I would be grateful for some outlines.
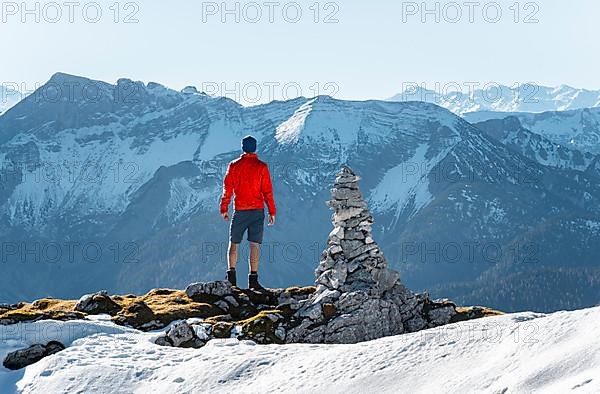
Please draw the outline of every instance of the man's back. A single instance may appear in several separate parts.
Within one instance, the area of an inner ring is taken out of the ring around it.
[[[271,179],[268,167],[265,163],[258,159],[257,155],[253,153],[245,153],[239,158],[230,163],[225,177],[221,202],[221,213],[226,212],[232,196],[234,194],[234,210],[241,210],[263,209],[266,202],[270,214],[274,216],[276,211],[273,195]]]

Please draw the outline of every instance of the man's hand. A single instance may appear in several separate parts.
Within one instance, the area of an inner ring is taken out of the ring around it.
[[[229,216],[228,212],[223,212],[225,213],[221,213],[222,216],[225,221],[228,221],[229,220]]]
[[[275,222],[275,216],[270,214],[268,216],[268,226],[273,226]]]

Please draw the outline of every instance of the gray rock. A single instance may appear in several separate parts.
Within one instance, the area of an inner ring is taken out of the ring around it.
[[[358,269],[360,266],[361,268],[361,263],[359,260],[355,259],[354,259],[347,263],[347,267],[348,273],[352,273]]]
[[[341,243],[342,249],[345,255],[345,256],[349,256],[352,252],[366,245],[365,244],[364,242],[359,240],[343,240]]]
[[[45,350],[45,346],[40,344],[36,344],[29,347],[25,349],[18,350],[7,355],[3,363],[4,367],[11,370],[17,370],[23,368],[36,362],[40,360],[44,357]]]
[[[185,291],[188,297],[192,298],[204,295],[209,295],[221,297],[232,294],[232,287],[230,281],[212,281],[214,282],[196,283],[190,284]]]
[[[232,306],[234,307],[238,307],[239,305],[239,304],[236,299],[232,296],[227,296],[223,299]]]
[[[392,270],[388,268],[384,268],[376,271],[373,276],[377,283],[379,288],[383,291],[386,291],[392,288],[399,280],[400,274],[396,271]]]
[[[281,326],[279,326],[275,329],[274,334],[275,336],[282,341],[284,341],[286,336],[286,329]]]
[[[362,179],[358,176],[354,175],[342,175],[340,176],[338,175],[335,180],[336,183],[343,184],[352,183],[356,183]]]
[[[317,320],[321,318],[322,316],[322,307],[320,303],[316,303],[309,306],[300,310],[297,312],[298,316],[308,318],[312,320]]]
[[[363,208],[361,209],[366,210],[368,207],[368,203],[367,205],[366,201],[358,200],[348,200],[346,203],[347,206],[350,207]]]
[[[171,341],[170,343],[166,336],[160,336],[155,340],[155,344],[161,346],[172,346]]]
[[[181,322],[174,323],[169,329],[166,334],[166,336],[171,344],[176,347],[183,347],[183,345],[189,344],[196,338],[195,333],[193,329],[188,323],[184,321],[179,321]]]
[[[88,314],[113,314],[121,310],[121,307],[111,299],[106,290],[103,290],[95,293],[82,296],[74,307],[74,310]]]
[[[337,226],[330,232],[329,237],[336,237],[339,239],[344,239],[344,228],[342,227]]]
[[[346,254],[346,258],[350,260],[366,252],[371,251],[376,248],[377,248],[377,244],[366,244],[361,246]]]
[[[333,255],[337,254],[342,252],[342,247],[338,245],[333,245],[333,246],[329,248],[330,254]]]
[[[446,306],[448,307],[443,307],[429,310],[428,314],[428,318],[430,325],[435,326],[443,325],[449,323],[451,318],[456,314],[456,309],[452,306]]]
[[[218,307],[224,311],[227,312],[229,311],[229,304],[223,300],[219,300],[215,302],[214,305]]]
[[[342,224],[347,228],[353,228],[357,227],[361,230],[362,230],[361,226],[371,225],[369,224],[373,223],[373,219],[371,215],[364,214],[360,216],[355,218],[349,219]]]
[[[65,346],[56,341],[52,341],[45,345],[39,344],[33,345],[27,348],[8,353],[3,362],[4,367],[11,370],[18,370],[35,363],[45,357],[49,356],[65,349]]]
[[[345,283],[347,276],[347,265],[343,262],[337,264],[332,268],[328,270],[321,274],[317,280],[317,283],[321,284],[331,289],[337,289]]]
[[[192,327],[197,338],[202,341],[206,342],[212,338],[213,330],[213,326],[209,324],[205,323],[201,323],[199,324],[193,324]]]
[[[327,256],[325,260],[323,260],[319,266],[319,268],[323,271],[327,270],[334,267],[336,263],[336,262],[332,257],[328,256]]]
[[[332,237],[329,237],[328,242],[329,245],[340,245],[342,240],[334,236],[330,236]]]
[[[61,343],[57,341],[50,341],[46,346],[45,356],[48,356],[59,352],[65,349],[65,346]]]
[[[406,328],[408,332],[415,332],[423,329],[427,327],[427,322],[424,318],[419,315],[418,315],[405,322]]]
[[[342,223],[345,221],[355,217],[359,217],[364,211],[364,210],[360,208],[356,208],[352,207],[354,208],[350,208],[336,212],[333,216],[333,221],[335,224]]]
[[[332,195],[334,199],[339,200],[358,199],[362,198],[361,192],[359,190],[347,188],[334,188],[336,189],[332,189]]]
[[[339,299],[336,305],[340,311],[344,312],[354,310],[362,304],[367,302],[369,298],[365,292],[353,291],[355,292],[347,292],[342,294]]]
[[[369,283],[370,287],[374,287],[376,286],[376,282],[374,280],[373,276],[365,269],[360,269],[362,270],[357,270],[348,275],[347,279],[346,284],[352,284],[356,282],[362,282]]]
[[[240,294],[238,294],[238,296],[239,300],[243,303],[249,303],[251,302],[249,297],[246,294],[242,293]]]
[[[362,231],[354,230],[348,230],[345,235],[345,239],[350,240],[364,240],[365,238],[365,236],[363,232]]]
[[[318,303],[322,304],[325,303],[330,303],[336,300],[340,297],[341,293],[337,290],[333,290],[327,289],[318,294],[312,301],[313,304]]]

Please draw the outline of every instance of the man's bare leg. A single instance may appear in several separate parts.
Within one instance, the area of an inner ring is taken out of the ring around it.
[[[258,271],[260,252],[260,244],[252,242],[250,242],[250,254],[249,261],[250,267],[249,284],[249,288],[256,291],[260,291],[265,290],[260,284],[258,280]]]
[[[250,242],[250,252],[249,259],[250,271],[253,272],[258,272],[259,261],[260,255],[260,244],[254,242]]]
[[[238,252],[239,244],[234,243],[230,242],[229,244],[228,253],[228,269],[233,270],[236,268],[238,256]]]
[[[233,286],[237,286],[237,279],[235,270],[237,262],[238,254],[238,250],[239,244],[231,243],[230,241],[228,251],[228,262],[227,279]]]

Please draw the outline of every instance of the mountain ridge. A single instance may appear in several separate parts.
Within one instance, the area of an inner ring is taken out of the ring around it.
[[[411,85],[402,92],[386,100],[389,101],[423,101],[437,104],[461,116],[474,113],[487,111],[510,112],[525,112],[538,113],[550,111],[561,111],[596,107],[600,107],[600,90],[579,89],[566,85],[555,87],[542,86],[535,83],[527,83],[513,87],[492,83],[483,88],[470,89],[468,85],[464,85],[466,91],[458,90],[441,92],[429,89],[423,86]],[[457,84],[447,85],[453,87]]]

